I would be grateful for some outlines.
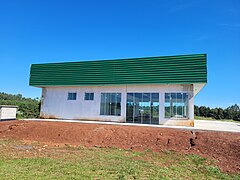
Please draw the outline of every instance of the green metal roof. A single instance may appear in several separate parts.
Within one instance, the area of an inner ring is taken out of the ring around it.
[[[191,55],[165,56],[157,57],[135,58],[111,60],[88,61],[74,62],[56,63],[36,64],[32,64],[30,74],[30,85],[39,87],[50,86],[70,86],[93,85],[107,85],[130,84],[183,84],[206,83],[207,81],[206,54],[195,54]]]

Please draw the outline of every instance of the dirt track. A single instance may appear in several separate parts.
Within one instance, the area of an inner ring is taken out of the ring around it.
[[[28,142],[36,141],[50,145],[62,145],[67,144],[76,146],[81,145],[88,147],[96,146],[101,147],[116,147],[124,149],[130,149],[140,151],[148,149],[151,149],[155,151],[172,150],[182,153],[190,153],[212,158],[217,160],[221,169],[226,172],[240,172],[240,133],[215,132],[211,131],[197,131],[193,132],[189,130],[170,129],[147,127],[125,126],[104,125],[94,124],[67,123],[61,122],[44,122],[22,121],[6,121],[4,122],[0,122],[0,138],[11,138],[21,140]]]

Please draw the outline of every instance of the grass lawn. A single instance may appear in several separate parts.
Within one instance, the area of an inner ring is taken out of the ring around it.
[[[210,117],[204,117],[198,116],[194,116],[194,119],[199,120],[213,120],[211,121],[217,120]],[[240,121],[238,121],[230,119],[220,119],[216,121],[230,122],[240,123]]]
[[[216,119],[212,119],[211,117],[204,117],[198,116],[194,116],[194,119],[199,120],[214,120]]]
[[[240,175],[228,174],[222,173],[216,166],[214,162],[196,155],[185,155],[169,151],[161,152],[156,153],[148,150],[143,152],[136,152],[128,150],[124,150],[113,148],[98,148],[72,147],[68,145],[61,147],[51,147],[36,143],[26,145],[23,142],[10,140],[0,140],[0,175],[1,179],[240,179]]]

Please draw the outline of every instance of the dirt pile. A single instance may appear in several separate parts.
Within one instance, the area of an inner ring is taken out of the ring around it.
[[[211,131],[195,131],[175,129],[161,128],[150,127],[128,126],[105,125],[55,122],[43,122],[21,121],[7,121],[3,122],[0,122],[0,138],[10,138],[32,142],[33,141],[38,141],[50,145],[63,145],[67,144],[76,146],[83,145],[87,147],[91,147],[95,146],[100,147],[115,147],[125,149],[130,149],[140,151],[148,149],[156,151],[171,150],[183,153],[192,153],[218,160],[218,163],[222,170],[232,172],[240,172],[240,133],[215,132]]]

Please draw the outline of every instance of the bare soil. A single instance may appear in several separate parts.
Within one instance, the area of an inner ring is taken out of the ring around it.
[[[8,138],[20,140],[31,143],[35,141],[46,144],[50,146],[58,146],[65,145],[93,147],[115,147],[123,149],[130,149],[136,151],[143,151],[149,149],[156,151],[172,150],[180,153],[195,154],[217,160],[217,163],[223,172],[240,172],[240,133],[221,132],[213,131],[196,131],[162,128],[149,127],[129,126],[90,124],[55,122],[25,121],[4,121],[0,123],[0,138]]]

